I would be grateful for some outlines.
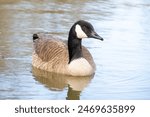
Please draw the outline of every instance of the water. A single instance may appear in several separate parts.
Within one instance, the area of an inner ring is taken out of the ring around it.
[[[52,99],[56,100],[61,99],[63,100],[68,99],[82,99],[80,100],[89,99],[150,99],[150,39],[149,41],[150,33],[150,21],[149,23],[150,15],[150,0],[121,0],[117,1],[113,0],[84,0],[80,1],[68,0],[37,0],[36,2],[33,0],[0,0],[0,99]],[[49,32],[53,35],[66,40],[68,32],[72,24],[79,19],[83,19],[92,23],[96,31],[106,40],[102,42],[90,39],[84,40],[83,43],[89,50],[94,58],[97,68],[95,75],[90,78],[81,77],[79,78],[70,77],[49,73],[32,68],[31,62],[32,60],[32,34],[36,32]]]

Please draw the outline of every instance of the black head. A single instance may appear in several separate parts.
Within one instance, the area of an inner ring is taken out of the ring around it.
[[[88,22],[83,20],[80,20],[76,22],[73,26],[76,33],[76,37],[80,39],[85,38],[93,38],[98,39],[103,41],[103,38],[98,35],[95,31],[93,26]]]

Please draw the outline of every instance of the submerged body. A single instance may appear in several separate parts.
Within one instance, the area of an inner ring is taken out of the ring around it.
[[[69,32],[68,41],[69,42],[66,42],[60,39],[57,39],[48,34],[41,33],[33,35],[34,49],[32,57],[32,65],[37,68],[51,72],[75,76],[89,76],[95,73],[95,64],[91,55],[89,51],[83,46],[82,45],[82,38],[93,38],[103,40],[94,30],[93,26],[89,23],[85,21],[81,20],[77,22],[71,27],[71,28]]]

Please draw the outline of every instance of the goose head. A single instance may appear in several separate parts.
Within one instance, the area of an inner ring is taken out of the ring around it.
[[[69,63],[74,60],[80,58],[84,57],[83,56],[82,49],[82,39],[85,38],[91,38],[98,39],[102,41],[103,41],[103,38],[96,33],[93,26],[88,22],[83,20],[78,20],[80,21],[75,22],[71,28],[69,32],[68,43],[69,59]]]
[[[88,38],[92,38],[97,39],[103,41],[103,38],[96,33],[93,26],[88,22],[83,20],[80,20],[78,21],[74,24],[70,30],[69,35],[70,36],[74,36],[74,39],[79,39]]]

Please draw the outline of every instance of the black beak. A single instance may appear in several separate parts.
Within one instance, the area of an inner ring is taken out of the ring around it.
[[[93,38],[103,41],[104,39],[100,36],[94,31],[93,31],[89,37],[92,38]]]

